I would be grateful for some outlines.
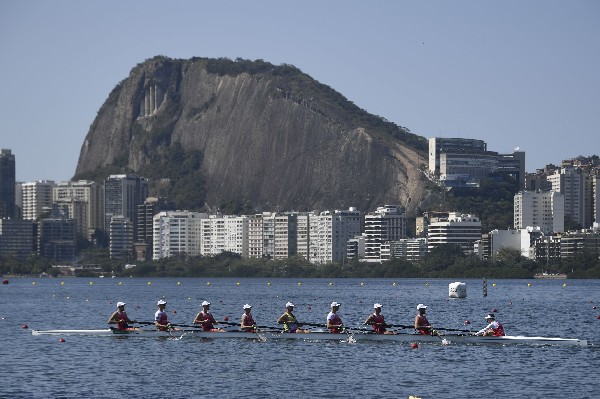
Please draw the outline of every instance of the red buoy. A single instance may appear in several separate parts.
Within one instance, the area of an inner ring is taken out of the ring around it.
[[[496,313],[497,311],[498,310],[494,307],[491,311],[491,312]]]
[[[61,338],[60,337],[59,342],[65,342],[65,339]]]
[[[26,329],[28,329],[29,328],[27,324],[23,324],[22,326],[21,324],[21,328]]]
[[[469,325],[470,324],[470,320],[465,320],[464,324]]]
[[[177,311],[175,310],[172,311],[173,314],[177,314]]]
[[[597,318],[598,319],[600,320],[600,315],[598,315]]]
[[[419,346],[420,345],[416,342],[412,342],[414,343],[411,343],[410,347],[413,349],[417,349]]]
[[[594,306],[591,308],[595,310],[596,308],[596,306]]]
[[[225,316],[223,320],[226,321],[228,321],[229,320],[228,316]]]
[[[2,281],[2,284],[6,285],[9,284],[9,280],[5,279]]]

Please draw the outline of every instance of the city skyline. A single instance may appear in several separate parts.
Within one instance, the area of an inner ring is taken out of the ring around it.
[[[496,4],[465,1],[451,2],[380,2],[375,5],[358,2],[305,2],[296,4],[265,1],[262,7],[236,0],[227,4],[180,1],[170,6],[151,0],[144,2],[89,2],[65,1],[60,3],[5,1],[0,6],[0,46],[6,59],[0,79],[3,88],[0,148],[11,149],[17,160],[17,181],[53,180],[57,182],[68,180],[74,175],[80,149],[91,124],[111,90],[139,63],[160,54],[173,58],[212,57],[263,59],[274,64],[292,64],[372,114],[379,115],[423,137],[456,137],[484,139],[491,150],[506,154],[518,147],[527,154],[526,170],[530,172],[563,159],[597,154],[597,128],[600,124],[600,78],[596,72],[600,66],[600,26],[596,23],[600,4],[592,1],[569,3],[557,1],[505,2]]]

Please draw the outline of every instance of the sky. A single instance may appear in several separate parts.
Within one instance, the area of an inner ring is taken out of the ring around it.
[[[527,172],[577,156],[600,155],[600,1],[508,0],[503,1],[463,0],[383,0],[374,2],[347,0],[258,1],[236,0],[208,1],[36,0],[1,0],[0,11],[0,148],[11,149],[16,158],[16,181],[68,180],[74,175],[82,143],[96,115],[110,92],[138,64],[159,54],[172,58],[213,57],[260,59],[276,64],[291,64],[368,111],[424,137],[461,137],[485,140],[490,150],[509,154],[516,148],[526,152]]]

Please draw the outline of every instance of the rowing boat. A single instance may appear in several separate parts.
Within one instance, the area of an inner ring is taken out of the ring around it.
[[[434,336],[409,333],[387,334],[377,334],[361,331],[344,334],[335,334],[327,332],[293,333],[271,332],[273,331],[251,333],[238,331],[218,332],[207,332],[195,329],[186,329],[167,331],[161,331],[153,329],[133,329],[122,331],[115,329],[90,329],[86,330],[32,330],[32,335],[66,335],[101,336],[176,337],[191,337],[213,339],[239,339],[282,340],[296,339],[309,341],[318,340],[336,340],[375,341],[414,342],[429,342],[440,343],[443,339],[452,343],[481,344],[522,344],[545,345],[576,346],[586,346],[588,341],[580,339],[556,338],[550,337],[506,336],[497,337],[491,336],[454,335]]]

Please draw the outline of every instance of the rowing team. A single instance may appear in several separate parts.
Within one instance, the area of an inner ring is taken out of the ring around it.
[[[277,323],[283,326],[283,333],[309,333],[310,330],[300,328],[304,325],[318,326],[315,324],[299,322],[294,313],[294,305],[291,301],[286,306],[286,311],[278,318]],[[193,324],[200,326],[203,331],[214,332],[224,332],[225,330],[215,327],[218,322],[209,310],[211,303],[205,300],[202,304],[203,310],[198,313],[194,319]],[[386,323],[381,312],[382,304],[376,303],[374,307],[374,312],[368,316],[363,324],[372,326],[373,333],[384,334],[396,334],[386,328],[393,326]],[[426,318],[426,306],[420,303],[417,307],[418,312],[414,321],[414,329],[419,333],[425,335],[439,335]],[[341,304],[337,302],[331,302],[331,310],[327,316],[326,327],[332,333],[341,333],[345,331],[344,323],[338,313]],[[117,310],[110,316],[108,323],[117,325],[117,330],[127,330],[130,324],[138,323],[129,319],[125,311],[125,302],[117,302]],[[158,309],[155,314],[154,324],[158,330],[165,331],[174,329],[169,322],[165,310],[167,302],[160,299],[157,303]],[[491,313],[486,316],[488,325],[474,335],[505,336],[503,326],[495,320],[495,315]],[[251,312],[252,306],[246,303],[243,307],[244,312],[241,317],[240,330],[248,332],[257,332],[257,326]]]

